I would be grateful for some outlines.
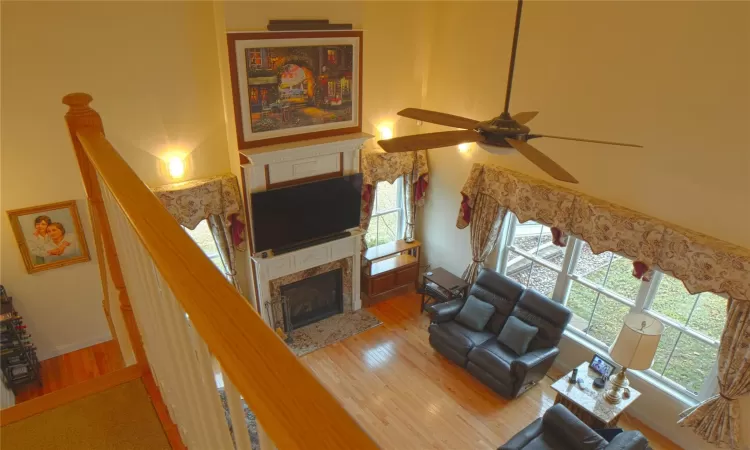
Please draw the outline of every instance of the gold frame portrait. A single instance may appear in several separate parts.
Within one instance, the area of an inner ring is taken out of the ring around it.
[[[28,273],[33,273],[57,268],[73,264],[90,261],[91,259],[84,234],[75,200],[74,200],[12,210],[8,210],[7,212],[15,238]],[[27,243],[29,238],[25,233],[20,220],[21,217],[34,214],[47,215],[52,211],[67,209],[70,215],[70,219],[75,229],[76,242],[80,255],[65,259],[41,263],[37,263],[32,257],[31,251]]]

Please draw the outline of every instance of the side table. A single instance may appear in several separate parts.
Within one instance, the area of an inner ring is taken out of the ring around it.
[[[423,288],[421,306],[420,312],[423,312],[428,298],[432,298],[437,302],[444,302],[456,299],[465,299],[468,294],[470,284],[465,281],[461,278],[440,267],[439,267],[423,274]]]
[[[557,393],[555,403],[561,403],[577,417],[592,428],[599,429],[615,427],[623,411],[639,397],[642,393],[629,386],[630,395],[628,399],[623,398],[619,404],[611,404],[605,398],[605,394],[611,385],[608,381],[603,389],[597,389],[593,387],[593,382],[599,375],[589,368],[589,363],[585,362],[578,366],[578,378],[583,380],[582,387],[575,383],[569,383],[570,372],[551,385],[552,389]]]

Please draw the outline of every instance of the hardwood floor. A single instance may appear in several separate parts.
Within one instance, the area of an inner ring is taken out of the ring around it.
[[[436,448],[495,449],[553,405],[554,393],[550,387],[553,380],[546,377],[539,385],[515,400],[505,400],[475,379],[467,372],[441,356],[430,347],[427,334],[428,317],[419,313],[420,297],[415,294],[407,294],[380,303],[368,309],[383,321],[383,325],[306,355],[300,358],[382,448],[399,449]],[[642,430],[655,450],[680,449],[676,445],[633,418],[625,417],[618,423],[622,428]]]
[[[120,369],[125,367],[117,342],[112,340],[49,359],[41,362],[41,370],[42,386],[35,384],[30,384],[24,387],[16,395],[16,404],[77,384]]]

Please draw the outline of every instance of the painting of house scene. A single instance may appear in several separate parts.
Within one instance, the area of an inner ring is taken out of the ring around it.
[[[252,132],[256,133],[348,121],[352,120],[353,45],[318,45],[314,46],[252,48],[245,49],[245,60],[247,64],[247,78],[251,116],[250,123]]]

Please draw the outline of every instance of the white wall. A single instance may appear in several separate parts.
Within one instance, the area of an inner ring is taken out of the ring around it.
[[[225,173],[230,169],[222,105],[212,6],[210,2],[2,2],[2,91],[1,108],[2,178],[1,210],[73,199],[77,200],[94,261],[29,275],[25,271],[6,218],[1,219],[2,282],[15,299],[43,358],[69,351],[109,338],[109,331],[101,308],[102,294],[84,192],[63,118],[66,109],[60,99],[67,93],[81,91],[93,94],[93,106],[102,116],[108,138],[147,184],[152,186],[167,183],[161,158],[172,150],[187,153],[189,179]]]

